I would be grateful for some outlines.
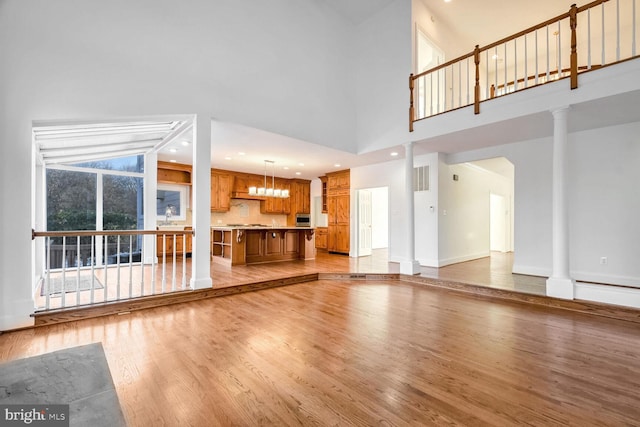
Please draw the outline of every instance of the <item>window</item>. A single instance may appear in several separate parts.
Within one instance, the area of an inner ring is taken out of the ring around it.
[[[143,156],[135,156],[126,158],[94,161],[70,165],[51,165],[46,168],[46,210],[48,231],[94,230],[135,230],[144,228],[143,201]],[[103,245],[103,237],[96,237],[94,247],[92,237],[84,236],[78,241],[76,237],[58,238],[50,238],[50,268],[112,264],[116,262],[118,252],[136,254],[140,252],[141,241],[139,237],[131,241],[127,240],[118,244],[116,235],[108,237]]]
[[[169,222],[175,220],[179,220],[183,221],[187,219],[186,214],[189,202],[188,198],[189,192],[189,186],[164,184],[158,184],[157,193],[157,206],[156,213],[158,221],[164,221]]]

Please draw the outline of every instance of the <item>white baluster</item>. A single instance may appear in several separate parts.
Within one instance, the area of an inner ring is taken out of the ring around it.
[[[48,311],[50,308],[50,299],[51,287],[50,283],[51,255],[51,237],[46,237],[47,244],[46,278],[44,286],[46,285],[45,290],[46,298],[45,307]]]
[[[91,238],[91,258],[90,262],[91,266],[91,282],[90,301],[92,305],[95,301],[94,300],[95,282],[95,245],[96,241],[94,235],[92,235]]]
[[[161,293],[165,294],[166,278],[166,234],[163,234],[163,245],[162,249],[163,255],[162,279],[162,282]]]
[[[104,256],[103,254],[104,260],[104,293],[103,298],[104,302],[106,302],[108,298],[108,244],[109,236],[107,235],[103,235],[104,243]]]
[[[548,82],[550,77],[550,48],[549,31],[549,27],[547,24],[546,29],[546,36],[547,52],[546,57],[547,61],[546,74],[546,78],[545,82]]]
[[[65,289],[67,260],[66,262],[66,236],[63,236],[62,253],[62,272],[61,295],[61,308],[64,308],[66,305],[66,295]]]
[[[129,235],[129,298],[132,298],[133,294],[133,240],[133,235]]]
[[[183,239],[183,250],[182,271],[182,290],[186,289],[186,272],[187,268],[186,264],[187,260],[187,236],[188,235],[184,234]]]
[[[538,64],[538,57],[540,53],[538,49],[538,30],[536,30],[536,35],[535,39],[536,51],[535,58],[536,56],[536,78],[535,83],[536,81],[536,87],[538,84],[538,69],[539,71]]]
[[[590,70],[591,68],[591,8],[587,9],[587,69]]]
[[[117,283],[116,296],[116,300],[120,300],[121,278],[121,273],[120,275],[121,270],[120,255],[121,250],[120,235],[117,235],[117,251],[116,255],[117,259],[116,266],[117,264]]]
[[[633,0],[632,5],[632,56],[636,57],[636,0]]]
[[[605,9],[604,7],[605,3],[601,3],[602,17],[602,29],[601,27],[602,33],[602,54],[601,52],[602,57],[601,61],[601,65],[604,66],[606,62],[605,61]]]
[[[616,61],[620,61],[620,9],[619,0],[616,0]]]
[[[172,283],[172,291],[176,291],[176,269],[177,247],[177,234],[173,234],[173,260]]]
[[[77,277],[76,278],[76,306],[80,304],[80,268],[81,264],[80,247],[80,236],[76,236],[77,241],[76,250],[76,266],[77,264],[76,273]]]

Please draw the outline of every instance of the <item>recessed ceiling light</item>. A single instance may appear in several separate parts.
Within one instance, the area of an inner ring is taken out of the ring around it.
[[[226,155],[225,160],[232,160],[232,157],[228,156],[227,157]]]
[[[394,156],[398,156],[398,152],[391,152],[390,155],[396,157]]]
[[[285,170],[289,170],[289,167],[288,166],[284,166],[283,169]]]
[[[171,163],[175,163],[178,161],[174,159],[171,159],[170,161]]]
[[[245,152],[238,152],[238,155],[243,156],[245,155]]]
[[[448,3],[452,1],[450,0],[444,0],[444,2]]]
[[[188,141],[183,141],[180,143],[184,146],[189,146],[190,144],[190,142]]]
[[[342,165],[338,163],[337,163],[333,165],[335,166],[333,167],[339,167]]]
[[[298,175],[301,175],[301,172],[297,172],[294,174]]]
[[[301,166],[304,166],[304,163],[300,163],[297,165]]]
[[[172,153],[176,153],[178,150],[175,148],[171,148],[168,150]]]

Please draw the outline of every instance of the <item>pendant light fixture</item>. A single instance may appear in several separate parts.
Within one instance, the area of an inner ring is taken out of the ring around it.
[[[287,198],[289,197],[289,189],[283,189],[275,188],[275,162],[271,160],[264,160],[265,167],[264,172],[264,187],[257,187],[253,186],[249,187],[249,195],[266,197]],[[271,187],[267,187],[267,167],[268,163],[272,165],[272,183]]]

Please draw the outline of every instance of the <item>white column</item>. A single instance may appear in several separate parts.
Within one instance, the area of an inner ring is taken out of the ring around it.
[[[157,166],[158,158],[156,151],[145,155],[144,163],[145,167],[144,179],[144,198],[143,202],[145,215],[144,216],[144,230],[155,230],[157,225],[157,220],[156,216],[157,210]],[[144,251],[143,258],[145,264],[150,264],[158,260],[154,260],[156,253],[154,246],[156,237],[153,235],[144,235]]]
[[[212,280],[210,272],[210,227],[211,215],[210,210],[211,196],[210,192],[211,186],[211,118],[209,114],[198,113],[194,125],[193,152],[193,166],[192,179],[193,183],[192,194],[193,198],[192,217],[192,223],[195,233],[193,241],[192,264],[192,276],[190,283],[192,289],[199,289],[212,287]]]
[[[569,266],[569,226],[567,192],[567,169],[568,165],[567,152],[567,142],[568,138],[567,119],[569,107],[565,106],[552,110],[554,121],[553,150],[552,212],[552,254],[553,258],[552,275],[546,282],[546,295],[566,299],[574,299],[575,281],[570,277]]]
[[[405,150],[405,185],[406,205],[405,203],[406,215],[407,255],[406,260],[400,263],[400,274],[415,275],[420,273],[420,266],[417,260],[415,260],[415,220],[413,178],[413,171],[414,167],[413,158],[413,142],[404,144]]]

